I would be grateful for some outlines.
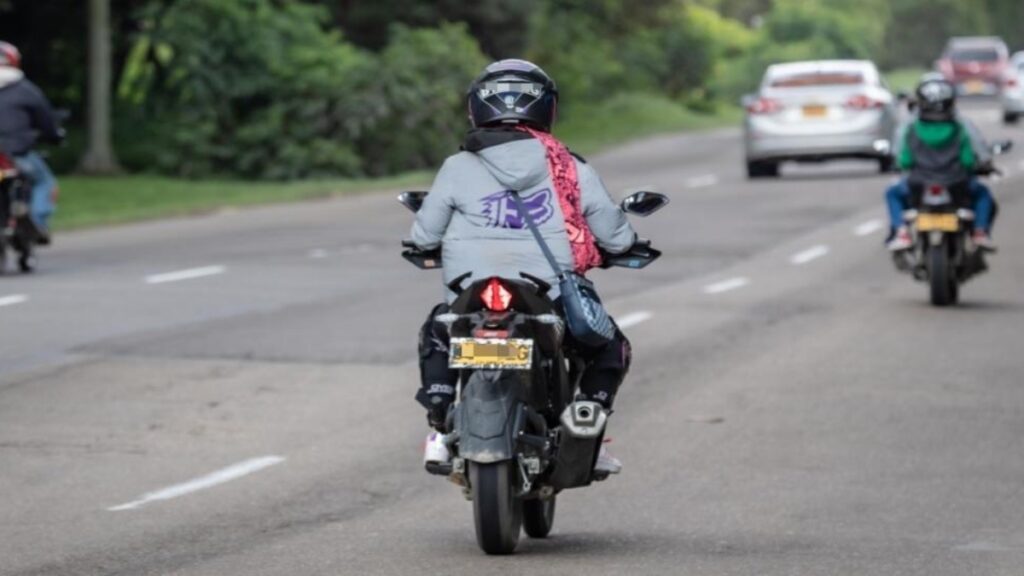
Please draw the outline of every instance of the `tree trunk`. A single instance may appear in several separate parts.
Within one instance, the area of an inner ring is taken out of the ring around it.
[[[110,0],[89,0],[88,101],[87,129],[88,135],[88,147],[81,163],[81,170],[86,173],[95,174],[107,174],[121,171],[111,144],[111,81],[112,77],[111,60]]]

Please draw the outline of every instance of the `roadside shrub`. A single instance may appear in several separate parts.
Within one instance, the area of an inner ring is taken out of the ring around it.
[[[468,127],[465,94],[470,82],[487,64],[487,60],[463,24],[446,24],[436,29],[413,29],[398,25],[392,29],[388,46],[379,54],[372,78],[367,84],[366,96],[372,103],[372,121],[359,137],[358,146],[367,173],[373,175],[393,173],[398,171],[433,167],[457,150]]]
[[[363,170],[353,142],[368,122],[361,83],[368,77],[372,58],[343,41],[337,33],[325,31],[326,12],[315,6],[266,0],[180,0],[151,12],[148,32],[140,41],[144,64],[136,67],[134,76],[126,77],[120,93],[133,95],[139,111],[157,125],[159,151],[152,160],[164,171],[195,178],[220,172],[244,177],[281,179],[330,175],[356,175]]]

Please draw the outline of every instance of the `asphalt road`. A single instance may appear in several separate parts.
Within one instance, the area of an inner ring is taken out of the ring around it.
[[[388,193],[62,235],[33,276],[0,279],[0,575],[361,575],[365,574],[1010,575],[1024,575],[1024,207],[1024,153],[1002,159],[1010,176],[994,184],[1002,208],[991,272],[965,286],[959,308],[932,309],[924,286],[894,271],[883,248],[883,178],[869,162],[787,167],[781,179],[749,182],[743,176],[737,130],[645,140],[591,159],[614,191],[651,187],[673,197],[669,208],[636,226],[666,254],[649,270],[598,272],[595,279],[635,345],[635,364],[611,422],[612,447],[627,467],[618,478],[561,496],[554,535],[546,541],[523,541],[515,557],[485,557],[475,546],[471,508],[456,488],[420,469],[424,419],[411,397],[416,387],[415,330],[441,292],[439,274],[416,271],[397,256],[411,218]],[[970,112],[989,135],[1024,137],[998,125],[996,111],[976,105]]]

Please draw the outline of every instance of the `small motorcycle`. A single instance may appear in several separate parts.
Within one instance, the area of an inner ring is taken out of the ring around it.
[[[911,208],[903,215],[914,242],[911,249],[893,253],[894,263],[899,271],[910,273],[914,279],[928,283],[931,304],[942,307],[958,303],[960,286],[972,278],[988,269],[984,252],[971,241],[974,220],[968,180],[951,183],[923,182],[911,182]],[[1004,141],[992,147],[993,155],[1003,155],[1012,148],[1012,141]],[[987,176],[1000,173],[995,167],[984,167],[975,174],[979,176]]]
[[[436,317],[450,335],[449,366],[460,373],[455,405],[448,415],[445,440],[451,458],[443,462],[425,464],[428,472],[445,477],[461,487],[466,498],[472,501],[478,546],[488,554],[511,554],[517,546],[521,531],[534,538],[545,538],[553,527],[557,495],[563,490],[587,486],[606,477],[595,473],[594,467],[603,438],[607,415],[600,405],[577,396],[584,363],[565,342],[565,323],[548,293],[552,287],[543,280],[522,272],[519,278],[490,277],[463,286],[471,272],[453,280],[448,287],[458,295],[449,312]],[[645,268],[662,254],[641,240],[628,253],[605,257],[604,267]],[[650,192],[637,192],[622,202],[621,208],[628,213],[646,217],[668,203],[668,197]],[[422,269],[439,269],[442,264],[440,250],[425,252],[406,242],[402,257]],[[419,211],[426,192],[404,192],[398,200],[413,212]]]
[[[32,272],[35,267],[34,249],[39,241],[40,236],[37,228],[31,219],[29,211],[32,183],[17,167],[12,158],[0,152],[0,227],[0,273],[5,273],[8,254],[12,252],[16,256],[19,270],[24,273]]]

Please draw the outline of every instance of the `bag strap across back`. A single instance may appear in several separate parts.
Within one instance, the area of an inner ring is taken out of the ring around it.
[[[546,259],[550,265],[557,278],[561,279],[565,273],[560,268],[556,259],[548,244],[543,238],[532,216],[525,207],[521,198],[517,191],[510,191],[512,197],[521,218],[523,218],[536,241],[540,247]]]

